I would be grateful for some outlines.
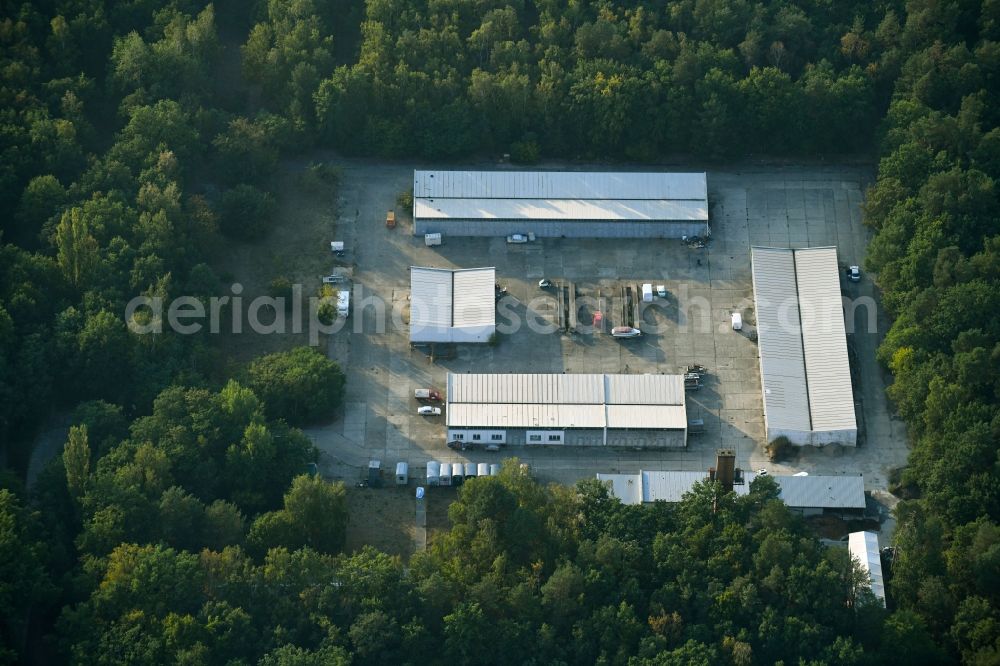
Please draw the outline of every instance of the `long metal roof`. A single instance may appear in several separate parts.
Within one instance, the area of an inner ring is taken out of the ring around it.
[[[627,375],[514,373],[510,374],[467,374],[449,373],[447,379],[447,423],[449,427],[599,428],[632,429],[686,429],[685,399],[682,377],[677,375]]]
[[[848,354],[836,248],[817,248],[795,252],[795,261],[803,347],[809,394],[810,412],[813,430],[832,430],[856,428],[856,424]]]
[[[601,409],[592,405],[542,404],[520,404],[516,403],[492,404],[457,404],[449,402],[447,409],[447,423],[449,427],[522,428],[556,429],[571,428],[599,429],[604,427],[605,417]]]
[[[878,538],[876,533],[867,531],[851,532],[848,538],[848,546],[850,554],[859,564],[862,570],[868,574],[872,591],[884,604],[886,598]]]
[[[458,329],[479,329],[495,327],[495,269],[491,267],[455,270],[423,267],[411,267],[410,316],[410,339],[416,341],[448,341],[452,336],[451,331]]]
[[[448,399],[450,403],[510,403],[533,404],[603,404],[603,375],[598,374],[490,373],[468,374],[450,373],[448,377]]]
[[[437,171],[414,171],[414,217],[420,219],[508,220],[705,221],[708,217],[706,173],[518,171]]]
[[[514,199],[544,199],[707,200],[707,182],[705,173],[623,172],[517,171],[452,171],[431,170],[414,172],[413,197],[418,198]]]
[[[771,248],[756,248],[752,249],[752,269],[764,406],[769,425],[775,428],[802,430],[811,430],[804,358],[799,323],[798,301],[796,288],[794,256],[790,251]]]
[[[791,508],[865,509],[863,476],[772,476],[780,490],[780,499]],[[612,489],[622,502],[633,504],[658,501],[679,502],[685,493],[691,490],[697,482],[707,478],[707,473],[700,471],[641,471],[636,474],[598,474],[597,479],[612,482]],[[733,486],[737,495],[747,495],[756,474],[744,473],[745,484]],[[617,493],[620,488],[627,491],[624,496]]]
[[[708,219],[707,200],[630,200],[608,199],[506,199],[472,198],[451,199],[445,198],[414,198],[414,217],[428,219],[485,219],[508,220],[526,219],[549,220],[591,220],[614,221],[658,220],[703,221]]]
[[[769,428],[807,431],[854,430],[856,425],[836,248],[816,248],[794,249],[753,247],[752,265],[764,407]]]

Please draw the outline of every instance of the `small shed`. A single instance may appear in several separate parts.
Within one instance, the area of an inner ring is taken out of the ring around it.
[[[404,486],[408,484],[408,463],[404,462],[398,462],[396,468],[396,484]]]
[[[381,460],[370,460],[368,466],[368,484],[373,487],[380,487],[382,482],[381,475]]]
[[[440,463],[440,486],[452,486],[452,467],[450,463]]]
[[[440,464],[435,461],[430,461],[427,463],[426,474],[426,480],[427,486],[436,486],[440,485]]]

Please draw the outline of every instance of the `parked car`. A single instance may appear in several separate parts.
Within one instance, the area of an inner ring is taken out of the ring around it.
[[[733,331],[740,331],[743,325],[741,313],[737,312],[733,312],[731,316],[731,321]]]
[[[428,406],[422,406],[418,408],[417,413],[420,415],[430,415],[437,416],[442,414],[442,411],[440,407]]]
[[[667,298],[667,291],[665,285],[661,284],[656,286],[656,293],[659,298]]]
[[[847,271],[849,279],[854,282],[859,282],[861,279],[861,275],[860,266],[854,265],[849,267]]]
[[[507,237],[507,242],[514,244],[527,243],[529,239],[526,235],[522,234],[514,234]]]
[[[500,450],[500,446],[496,444],[490,444],[485,447],[485,451],[490,452],[499,452]]]
[[[343,241],[331,241],[330,245],[331,247],[331,251],[338,256],[343,256],[345,252],[345,245]]]
[[[324,284],[335,284],[342,283],[346,281],[346,277],[342,275],[334,274],[329,275],[321,277]]]
[[[466,442],[459,440],[452,440],[447,443],[447,447],[454,450],[459,450],[464,451],[472,449],[473,447],[471,442]]]
[[[641,336],[641,330],[633,327],[625,326],[613,327],[611,334],[613,337],[620,338],[633,338]]]
[[[544,279],[539,280],[538,285],[538,287],[543,289],[548,288],[552,286],[552,282],[548,279],[542,278]]]

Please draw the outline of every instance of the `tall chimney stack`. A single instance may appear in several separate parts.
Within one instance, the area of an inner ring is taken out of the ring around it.
[[[724,492],[729,492],[733,491],[735,472],[735,451],[731,449],[717,449],[716,478],[723,488]]]

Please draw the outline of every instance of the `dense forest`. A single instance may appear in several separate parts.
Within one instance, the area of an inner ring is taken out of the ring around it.
[[[207,3],[196,0],[0,0],[0,440],[0,662],[254,664],[405,663],[856,664],[997,663],[1000,658],[1000,236],[1000,2],[967,0],[849,1],[672,0],[666,3],[283,0]],[[238,368],[206,334],[135,336],[122,314],[133,295],[209,297],[223,288],[215,260],[222,244],[266,237],[276,204],[268,182],[283,157],[307,155],[318,147],[352,154],[442,159],[507,152],[521,164],[552,157],[652,163],[678,153],[717,158],[871,156],[879,177],[867,196],[866,219],[875,232],[867,261],[894,321],[879,356],[894,378],[889,395],[912,434],[912,460],[894,488],[902,497],[888,611],[859,592],[857,573],[842,551],[824,548],[776,499],[774,484],[763,478],[740,500],[704,483],[677,507],[624,507],[591,481],[573,488],[540,486],[510,463],[499,476],[466,484],[450,511],[451,531],[407,563],[371,549],[344,554],[345,488],[309,475],[317,453],[299,429],[342,400],[343,372],[310,349],[271,354]],[[37,432],[55,414],[70,414],[73,427],[63,450],[27,488],[24,479]]]

